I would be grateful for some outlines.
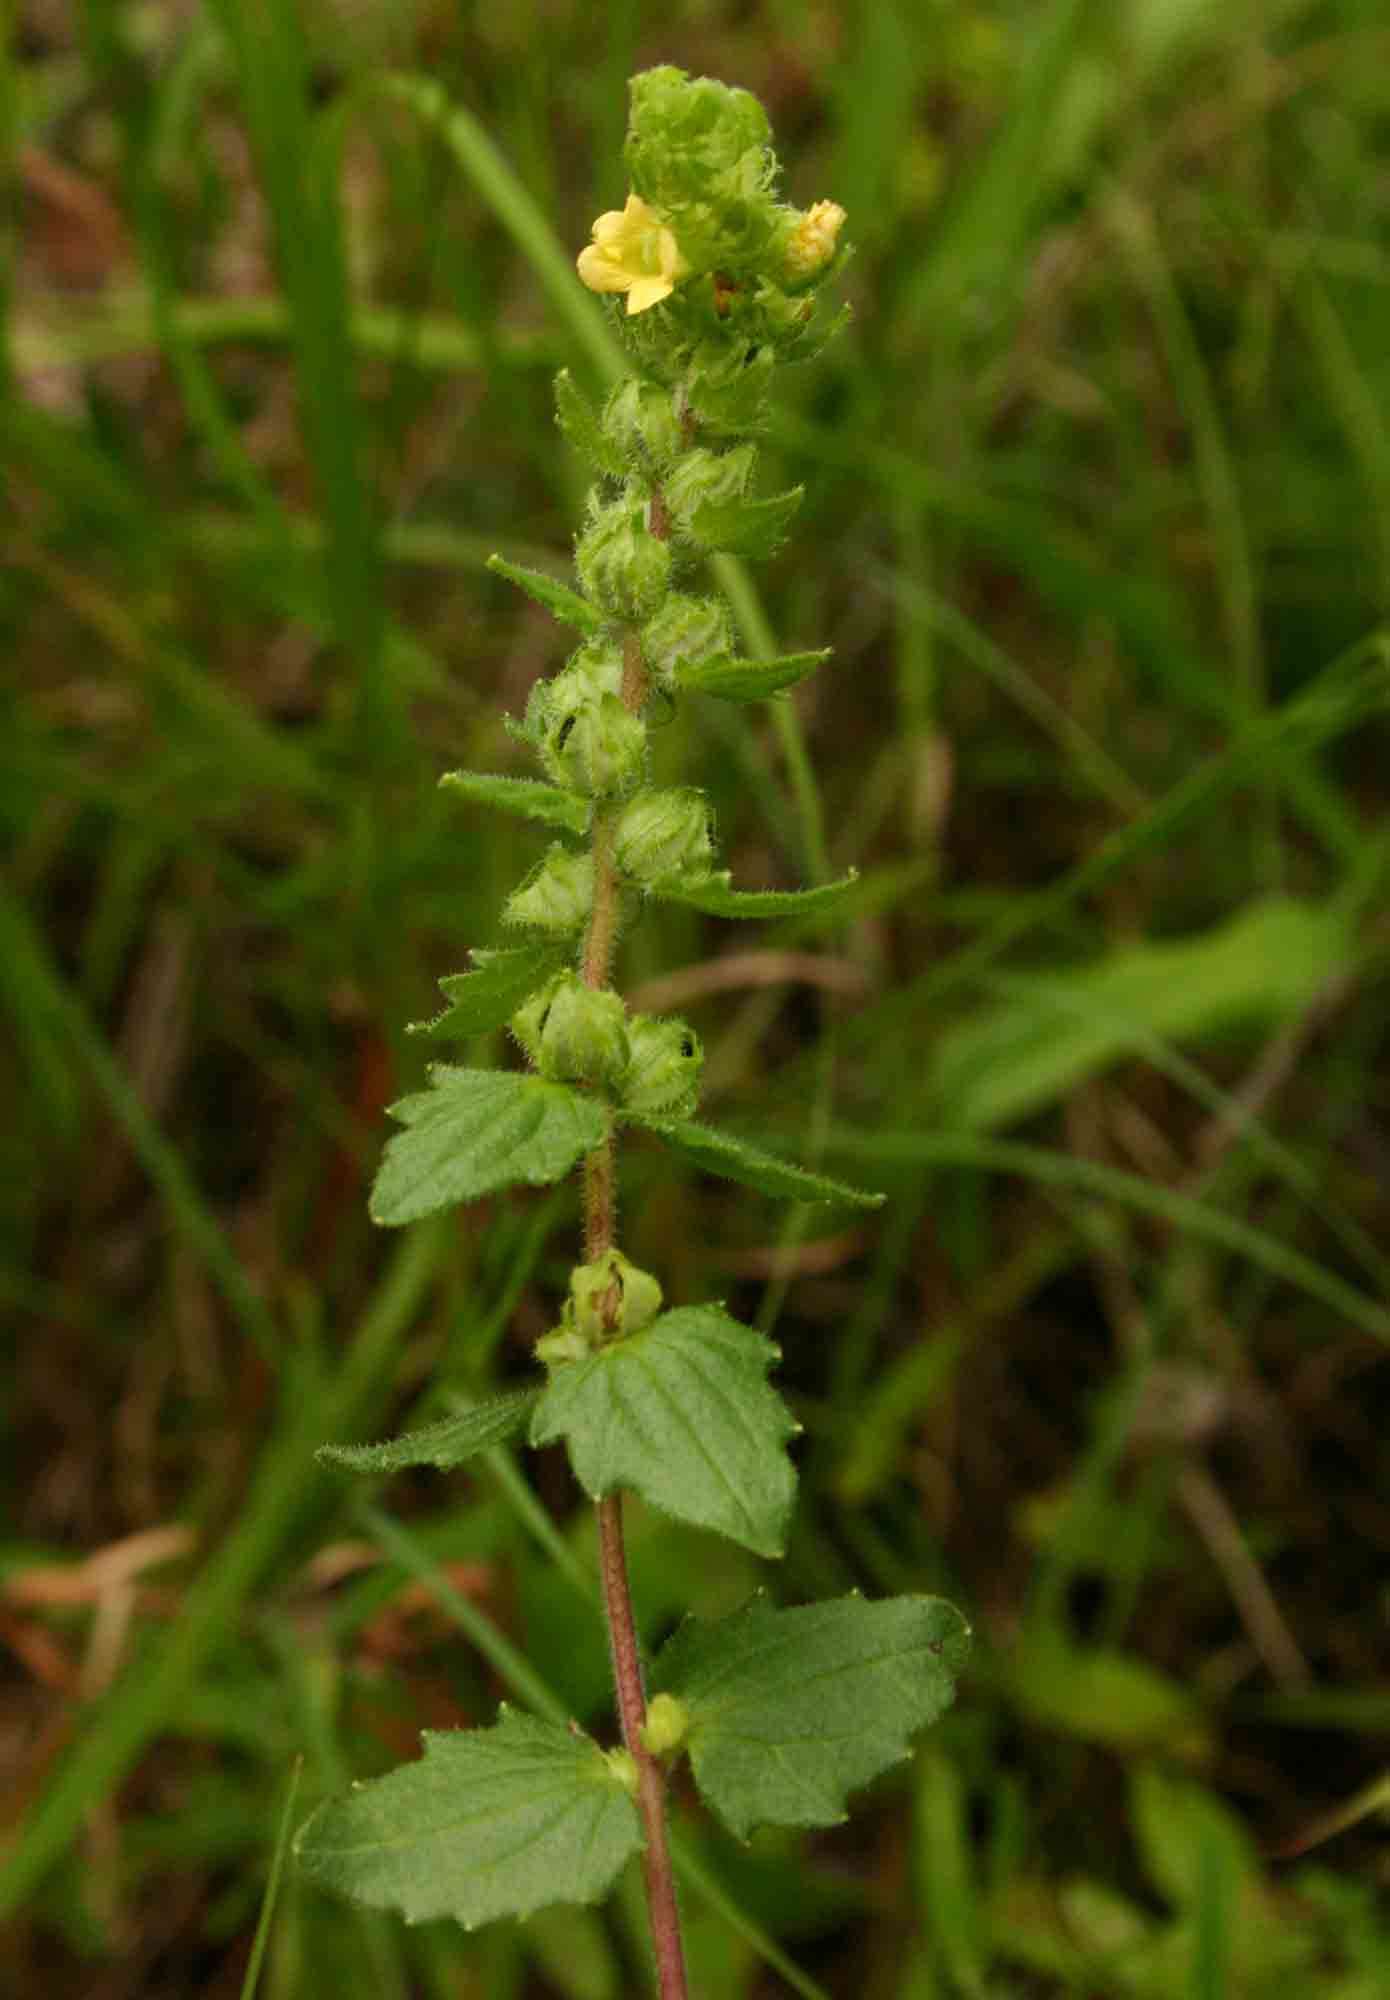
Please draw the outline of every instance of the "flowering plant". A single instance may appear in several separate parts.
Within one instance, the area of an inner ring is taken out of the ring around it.
[[[702,1053],[689,1023],[631,1012],[610,982],[620,931],[651,900],[672,900],[727,918],[789,914],[835,900],[847,884],[743,895],[717,866],[710,807],[694,788],[653,786],[648,771],[649,713],[687,693],[740,703],[778,696],[822,662],[816,651],[754,661],[736,655],[724,602],[689,585],[692,568],[713,552],[764,555],[785,537],[801,491],[754,497],[755,445],[776,367],[818,345],[817,293],[840,266],[843,210],[823,200],[803,214],[779,201],[766,116],[750,94],[665,66],[634,78],[626,155],[632,186],[623,209],[600,216],[577,264],[583,282],[612,299],[631,369],[598,411],[564,372],[555,386],[560,423],[598,475],[575,551],[578,590],[494,559],[494,566],[579,632],[579,647],[558,674],[536,685],[518,732],[538,760],[539,780],[460,772],[444,780],[469,800],[536,819],[559,835],[502,911],[513,941],[474,952],[472,970],[442,982],[449,1005],[425,1032],[462,1040],[509,1024],[526,1070],[434,1066],[426,1088],[402,1100],[371,1198],[374,1219],[391,1227],[506,1187],[584,1175],[584,1249],[555,1327],[538,1342],[535,1381],[421,1432],[328,1455],[363,1470],[455,1465],[509,1438],[565,1443],[577,1480],[594,1502],[622,1746],[608,1751],[564,1720],[505,1711],[493,1728],[426,1735],[424,1757],[323,1806],[299,1836],[300,1863],[325,1884],[413,1919],[450,1914],[466,1924],[603,1895],[630,1856],[642,1855],[660,1995],[688,1992],[665,1807],[668,1768],[685,1757],[703,1799],[741,1837],[763,1822],[814,1828],[843,1818],[845,1795],[907,1752],[910,1735],[945,1710],[969,1640],[963,1619],[939,1598],[847,1599],[782,1609],[758,1598],[726,1620],[686,1622],[648,1669],[634,1623],[623,1541],[623,1492],[769,1558],[781,1554],[794,1496],[793,1419],[766,1379],[777,1350],[714,1302],[665,1308],[659,1279],[631,1263],[616,1244],[617,1137],[628,1129],[648,1133],[699,1167],[777,1198],[875,1206],[878,1199],[697,1121]]]

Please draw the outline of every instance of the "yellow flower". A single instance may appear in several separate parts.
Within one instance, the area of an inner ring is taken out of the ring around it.
[[[627,293],[627,314],[641,313],[668,296],[690,268],[680,252],[674,235],[656,210],[635,194],[629,194],[624,210],[602,213],[593,225],[593,242],[585,247],[577,259],[578,272],[585,285],[599,293]]]
[[[792,279],[807,279],[828,262],[833,254],[839,233],[846,219],[846,211],[834,201],[821,200],[800,217],[787,240],[786,265]]]

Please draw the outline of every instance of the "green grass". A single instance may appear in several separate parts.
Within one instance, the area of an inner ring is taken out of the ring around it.
[[[718,1296],[777,1335],[805,1439],[795,1540],[780,1570],[639,1514],[631,1554],[646,1631],[772,1591],[944,1589],[974,1618],[978,1660],[958,1709],[843,1830],[732,1847],[690,1815],[679,1829],[697,1990],[723,1996],[1370,2000],[1390,1989],[1390,1935],[1376,1840],[1390,1725],[1384,1670],[1390,841],[1390,239],[1384,85],[1390,37],[1378,0],[889,0],[471,10],[223,0],[205,10],[51,9],[0,39],[0,137],[17,191],[0,265],[4,518],[0,944],[0,1298],[6,1303],[0,1712],[8,1769],[0,1985],[49,1993],[612,2000],[641,1986],[639,1902],[470,1937],[345,1913],[280,1867],[292,1772],[301,1816],[327,1791],[409,1755],[420,1728],[488,1720],[500,1695],[600,1724],[608,1701],[587,1511],[554,1455],[398,1481],[363,1502],[312,1454],[506,1382],[551,1320],[575,1233],[574,1195],[512,1198],[395,1240],[365,1220],[386,1102],[419,1081],[425,1056],[407,1037],[545,838],[436,790],[444,769],[524,770],[502,726],[565,640],[485,568],[488,555],[563,570],[584,480],[553,426],[548,383],[560,365],[593,390],[613,371],[613,336],[571,269],[594,213],[620,202],[624,78],[664,59],[752,86],[768,104],[796,197],[850,208],[852,328],[795,386],[769,441],[768,490],[806,481],[799,532],[773,564],[721,574],[750,652],[835,645],[815,684],[766,712],[690,707],[659,738],[658,769],[709,788],[739,884],[781,888],[861,870],[849,919],[770,924],[732,984],[706,970],[750,941],[691,909],[656,909],[624,949],[628,987],[687,968],[723,1123],[890,1190],[882,1215],[850,1223],[717,1194],[635,1147],[626,1168],[624,1246],[682,1302]]]

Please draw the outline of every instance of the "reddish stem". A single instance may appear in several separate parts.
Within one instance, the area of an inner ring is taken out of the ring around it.
[[[598,1503],[600,1560],[619,1713],[624,1741],[636,1764],[638,1776],[637,1801],[645,1835],[643,1871],[661,2000],[687,2000],[688,1988],[674,1876],[667,1835],[664,1774],[658,1762],[645,1750],[641,1735],[646,1709],[639,1649],[632,1608],[624,1546],[621,1495],[614,1492]]]
[[[688,1987],[674,1877],[667,1833],[664,1772],[641,1740],[647,1707],[625,1555],[621,1493],[604,1496],[597,1506],[602,1582],[622,1737],[638,1771],[637,1803],[645,1837],[643,1868],[660,2000],[688,2000]],[[613,852],[614,821],[610,810],[595,814],[592,837],[594,884],[592,911],[582,961],[584,983],[597,990],[608,984],[620,916],[620,887]],[[611,1132],[602,1145],[586,1156],[584,1163],[584,1224],[586,1260],[593,1263],[614,1246],[616,1231],[615,1142]],[[638,713],[647,699],[647,677],[637,634],[630,631],[625,638],[622,698],[631,712]]]

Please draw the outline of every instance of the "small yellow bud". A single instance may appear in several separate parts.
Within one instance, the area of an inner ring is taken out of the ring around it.
[[[627,314],[641,313],[670,295],[690,268],[660,213],[635,194],[629,194],[623,210],[600,214],[592,228],[593,241],[580,252],[577,262],[578,274],[585,285],[599,293],[627,293]]]
[[[834,201],[823,200],[815,203],[799,219],[788,237],[785,254],[788,275],[795,280],[805,280],[821,269],[833,256],[837,240],[846,218],[846,211]]]

